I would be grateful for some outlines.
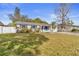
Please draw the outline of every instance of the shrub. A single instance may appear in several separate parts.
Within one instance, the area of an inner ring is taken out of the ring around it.
[[[39,29],[36,29],[36,32],[39,32]]]
[[[79,32],[79,29],[72,29],[71,32]]]
[[[23,33],[28,33],[32,32],[31,29],[23,28],[18,32]]]

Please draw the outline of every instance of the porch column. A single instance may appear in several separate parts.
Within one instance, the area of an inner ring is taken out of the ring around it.
[[[40,27],[40,31],[43,32],[43,28],[45,27],[41,26]]]

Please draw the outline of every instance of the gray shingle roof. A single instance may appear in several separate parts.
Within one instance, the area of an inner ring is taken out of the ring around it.
[[[35,25],[46,26],[50,26],[50,24],[41,23],[37,23],[29,22],[17,22],[16,24],[28,25]]]

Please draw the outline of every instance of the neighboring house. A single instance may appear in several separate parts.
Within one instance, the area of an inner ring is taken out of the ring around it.
[[[70,25],[64,25],[64,29],[62,25],[63,24],[58,24],[57,26],[58,32],[68,32],[72,30],[72,26]]]
[[[34,33],[34,31],[39,30],[39,32],[51,32],[52,30],[52,28],[50,24],[40,23],[27,22],[18,22],[17,21],[16,26],[18,29],[19,31],[22,27],[23,28],[31,29]]]
[[[74,29],[78,29],[79,31],[79,26],[77,25],[73,25],[72,29],[73,28]]]
[[[0,34],[7,33],[16,33],[16,27],[5,25],[1,22],[0,23]]]
[[[58,24],[57,27],[57,32],[69,32],[73,29],[79,29],[79,26],[75,25],[65,25],[63,29],[62,26],[62,24]]]

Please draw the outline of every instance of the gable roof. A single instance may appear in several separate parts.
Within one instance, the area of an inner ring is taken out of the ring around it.
[[[16,24],[27,25],[35,25],[46,26],[50,26],[50,24],[40,23],[28,22],[16,22]]]

